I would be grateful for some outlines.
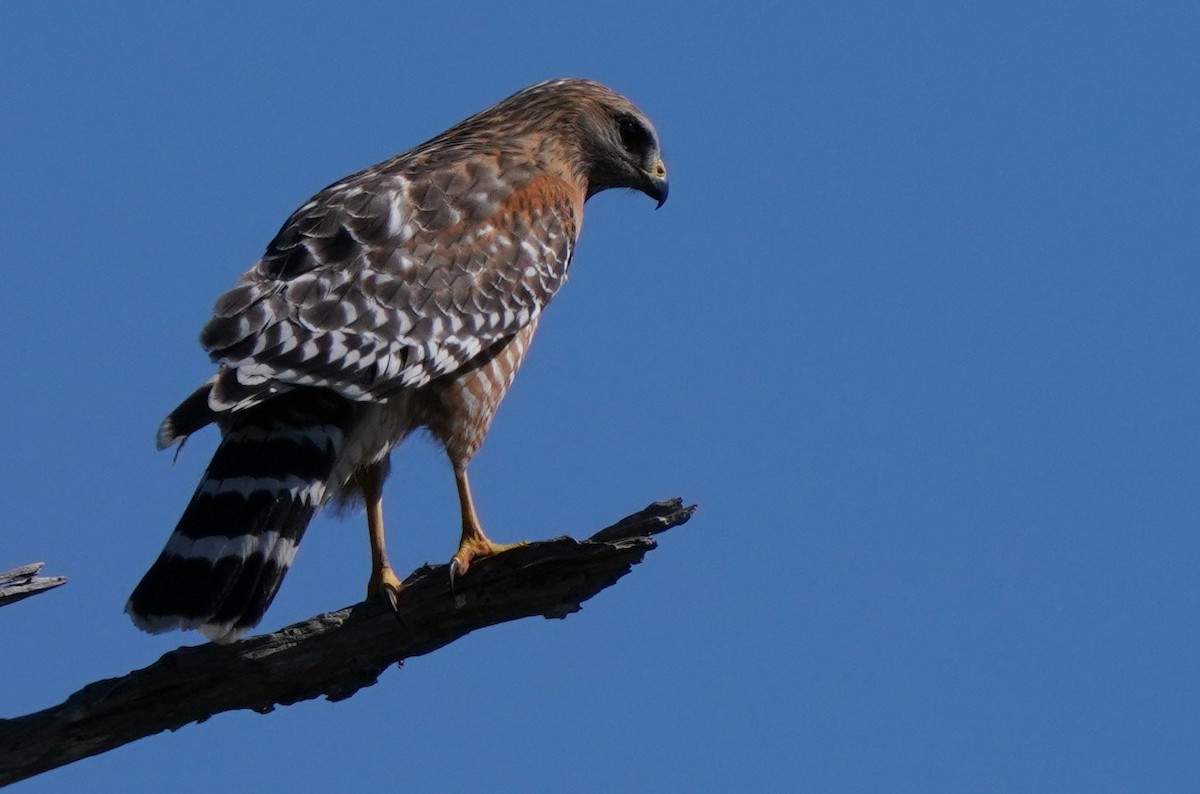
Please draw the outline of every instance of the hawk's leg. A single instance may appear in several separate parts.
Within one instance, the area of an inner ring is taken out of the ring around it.
[[[459,547],[450,564],[450,575],[452,586],[457,576],[465,574],[474,560],[493,555],[526,543],[508,544],[498,544],[489,539],[484,533],[475,509],[465,467],[455,465],[455,476],[462,517],[462,533]]]
[[[397,607],[397,597],[403,586],[389,563],[385,547],[385,536],[382,509],[382,488],[384,476],[384,468],[379,464],[373,464],[360,471],[358,478],[365,499],[371,553],[372,569],[367,588],[368,598],[385,598],[389,603],[394,611]]]

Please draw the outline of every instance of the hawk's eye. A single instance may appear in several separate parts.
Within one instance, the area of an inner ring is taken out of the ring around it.
[[[632,116],[623,114],[618,120],[618,127],[622,145],[628,151],[635,154],[641,155],[650,150],[653,144],[653,136],[641,122]]]

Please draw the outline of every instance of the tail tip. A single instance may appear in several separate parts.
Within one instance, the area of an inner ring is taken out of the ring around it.
[[[124,611],[130,618],[135,627],[147,633],[156,635],[175,630],[197,630],[210,641],[219,644],[229,644],[235,642],[243,637],[249,627],[238,627],[232,622],[213,623],[203,618],[189,618],[178,615],[161,615],[137,611],[132,598],[126,603]]]

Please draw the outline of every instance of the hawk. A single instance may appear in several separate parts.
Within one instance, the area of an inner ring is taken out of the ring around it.
[[[452,464],[461,510],[462,533],[450,566],[451,577],[464,575],[475,560],[507,549],[486,537],[474,505],[466,471],[527,351],[543,310],[566,281],[587,199],[608,188],[632,188],[663,204],[669,188],[657,131],[627,98],[596,82],[561,78],[529,87],[406,152],[342,179],[316,194],[287,219],[260,259],[217,303],[200,341],[219,369],[163,421],[156,436],[159,449],[168,448],[209,424],[217,424],[222,440],[165,548],[131,595],[125,610],[142,630],[198,629],[211,640],[230,643],[259,622],[276,593],[312,516],[323,504],[364,502],[372,556],[367,595],[395,602],[402,586],[386,555],[381,497],[391,451],[416,429],[425,428],[444,448]]]

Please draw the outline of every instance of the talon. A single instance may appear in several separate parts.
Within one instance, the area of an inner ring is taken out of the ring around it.
[[[475,560],[486,558],[520,546],[526,546],[526,541],[513,544],[497,544],[484,537],[470,539],[462,543],[450,562],[450,576],[452,588],[456,580],[466,574]]]
[[[382,598],[388,602],[393,612],[398,612],[398,597],[404,586],[390,566],[384,566],[372,573],[367,589],[368,598]]]

